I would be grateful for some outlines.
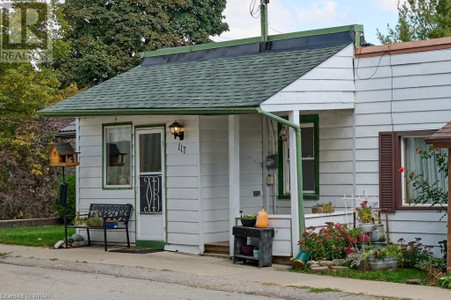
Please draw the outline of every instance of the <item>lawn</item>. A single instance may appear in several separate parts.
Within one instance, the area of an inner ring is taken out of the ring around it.
[[[6,228],[0,229],[0,243],[30,246],[52,246],[58,241],[64,239],[64,225],[54,225],[56,226],[32,227],[24,227]],[[71,228],[73,229],[68,229],[68,237],[75,233],[75,229]]]
[[[344,277],[358,279],[370,280],[391,282],[400,283],[405,283],[409,279],[417,279],[426,280],[426,277],[422,271],[415,269],[399,269],[395,271],[365,271],[365,272],[357,270],[347,269],[349,270],[331,270],[313,271],[309,270],[299,271],[301,272],[339,277]]]

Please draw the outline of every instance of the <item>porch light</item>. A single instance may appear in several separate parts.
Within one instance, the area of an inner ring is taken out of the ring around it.
[[[173,136],[174,134],[174,138],[175,140],[178,136],[180,140],[183,140],[184,138],[184,129],[183,125],[182,125],[177,122],[175,122],[170,125],[169,126],[170,131]]]

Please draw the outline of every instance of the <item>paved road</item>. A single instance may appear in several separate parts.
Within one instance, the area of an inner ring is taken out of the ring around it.
[[[259,296],[231,293],[167,283],[153,282],[149,280],[123,278],[100,274],[95,274],[29,267],[1,264],[0,281],[0,299],[104,299],[194,299],[198,300],[205,299],[211,299],[220,300],[224,299],[231,300],[245,299],[255,300],[278,299]],[[19,295],[19,297],[15,298],[13,297]]]

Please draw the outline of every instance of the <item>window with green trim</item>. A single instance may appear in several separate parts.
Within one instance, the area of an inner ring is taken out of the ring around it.
[[[318,115],[301,115],[300,117],[302,152],[303,187],[304,199],[319,199],[319,140],[318,119]],[[279,169],[278,194],[280,199],[288,199],[290,195],[290,173],[289,140],[279,140],[278,146],[279,152]],[[279,133],[282,128],[279,124]]]
[[[104,125],[103,130],[103,167],[104,187],[109,188],[131,188],[131,150],[132,128],[131,124]]]

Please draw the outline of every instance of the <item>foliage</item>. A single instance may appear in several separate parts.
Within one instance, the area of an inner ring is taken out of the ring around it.
[[[327,203],[318,203],[313,206],[314,207],[322,208],[322,212],[325,213],[332,213],[334,211],[334,207],[331,201]]]
[[[255,220],[257,219],[257,215],[253,214],[254,215],[250,215],[244,214],[246,215],[242,215],[241,218],[242,219],[251,220]]]
[[[223,18],[222,13],[226,5],[226,0],[160,0],[156,1],[138,0],[105,1],[91,0],[68,0],[58,5],[63,7],[64,16],[68,23],[69,30],[65,32],[65,39],[70,42],[72,49],[69,56],[55,61],[55,68],[60,71],[62,82],[67,85],[74,81],[81,87],[87,87],[95,85],[136,66],[139,62],[139,53],[161,48],[209,42],[209,36],[219,34],[228,29],[228,25],[222,22]]]
[[[435,182],[430,182],[425,177],[423,173],[417,173],[413,171],[409,171],[407,177],[408,184],[412,184],[414,190],[418,196],[410,200],[415,203],[437,205],[442,205],[447,203],[447,190],[440,186],[438,180]],[[445,179],[448,175],[448,154],[440,149],[436,149],[432,146],[425,150],[418,148],[417,152],[421,157],[422,160],[426,160],[433,159],[436,163],[438,167],[438,171],[442,174]]]
[[[359,235],[359,229],[348,229],[347,225],[342,225],[338,223],[334,225],[335,224],[329,222],[325,228],[321,228],[318,233],[315,231],[316,227],[308,227],[303,234],[304,238],[300,241],[298,243],[303,251],[311,255],[312,259],[326,259],[330,260],[335,259],[345,258],[347,248],[351,242],[357,243],[357,238]]]
[[[378,38],[381,43],[386,44],[411,41],[416,40],[423,40],[435,38],[451,36],[451,0],[408,0],[402,3],[398,1],[398,23],[393,30],[387,25],[388,35],[383,35],[378,29]]]
[[[371,206],[368,206],[368,201],[363,201],[360,205],[360,207],[357,207],[356,210],[358,213],[358,219],[363,223],[372,223],[374,219],[373,216],[373,211]]]
[[[448,288],[446,289],[451,289],[451,275],[447,275],[439,278],[437,284],[439,287]]]
[[[376,248],[370,245],[366,247],[365,251],[367,254],[368,259],[383,259],[389,257],[396,258],[400,261],[402,260],[403,254],[402,248],[401,245],[397,244],[390,244],[386,246],[381,248]]]
[[[103,218],[95,216],[92,216],[85,220],[85,223],[89,226],[98,227],[103,226]]]
[[[401,249],[403,256],[401,263],[402,266],[412,268],[416,267],[419,262],[426,260],[430,256],[433,254],[428,250],[432,247],[428,246],[424,246],[421,242],[421,238],[417,237],[416,239],[405,244],[405,240],[401,238],[397,241],[400,243]]]
[[[63,220],[65,215],[69,215],[72,217],[68,217],[67,221],[70,222],[74,219],[75,212],[76,208],[76,176],[74,175],[67,175],[65,179],[68,185],[67,204],[67,209],[65,210],[63,204],[62,206],[59,202],[59,195],[60,185],[58,185],[57,194],[55,201],[59,217]]]
[[[54,201],[56,194],[56,189],[59,179],[59,175],[60,169],[54,168],[48,166],[48,155],[56,130],[68,124],[68,120],[44,119],[42,122],[23,123],[16,129],[14,138],[3,139],[0,144],[0,219],[6,219],[40,217],[52,216],[55,215],[55,208]]]
[[[32,227],[25,227],[3,228],[0,232],[0,243],[6,244],[10,244],[30,246],[52,246],[58,241],[64,239],[64,226],[60,225],[54,226]],[[75,229],[71,228],[68,228],[68,237],[75,233]]]

